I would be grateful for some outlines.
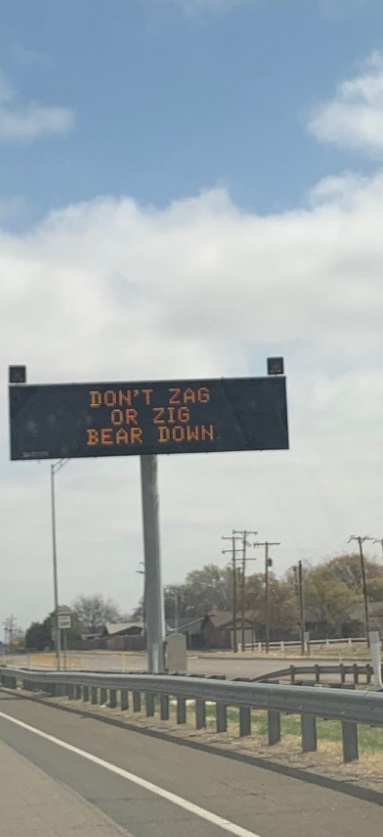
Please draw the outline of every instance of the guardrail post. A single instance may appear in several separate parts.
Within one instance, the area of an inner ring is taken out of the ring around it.
[[[227,705],[222,703],[216,702],[216,729],[217,733],[227,732]]]
[[[367,685],[370,685],[372,681],[373,672],[373,668],[371,664],[369,662],[366,666],[366,681]]]
[[[74,699],[74,688],[73,684],[68,684],[66,687],[66,694],[70,701]]]
[[[196,699],[195,703],[196,723],[196,728],[201,729],[206,727],[206,707],[204,699]]]
[[[250,707],[240,707],[239,714],[239,719],[240,729],[239,733],[240,737],[244,737],[251,734],[251,711]]]
[[[125,690],[121,690],[121,711],[125,711],[129,709],[129,704],[128,691],[124,689]]]
[[[97,687],[92,687],[91,690],[91,703],[92,705],[96,705],[97,703],[98,695],[98,691]]]
[[[279,743],[281,739],[281,719],[280,712],[275,710],[268,710],[268,742],[270,746]]]
[[[102,705],[106,705],[107,703],[107,689],[105,688],[101,688],[100,691],[100,704]]]
[[[81,686],[80,684],[76,684],[75,689],[75,699],[77,700],[81,700]]]
[[[136,712],[140,712],[141,710],[141,693],[134,690],[133,695],[133,711]]]
[[[177,724],[182,724],[186,723],[186,699],[183,697],[179,696],[178,698],[177,696]]]
[[[295,682],[295,669],[294,665],[290,665],[289,669],[290,673],[290,680],[291,684],[294,684]]]
[[[357,684],[359,683],[359,668],[357,663],[354,663],[353,665],[353,669],[354,683]]]
[[[82,698],[83,696],[83,702],[89,702],[89,686],[85,685],[83,687],[83,693]]]
[[[340,674],[341,684],[344,684],[346,681],[346,670],[344,664],[340,664],[339,668],[340,670]]]
[[[161,720],[169,720],[169,696],[167,695],[161,695],[160,700],[160,714]]]
[[[146,716],[149,717],[153,717],[155,714],[155,695],[152,693],[147,692],[145,696],[146,712]]]
[[[321,672],[320,665],[316,664],[314,667],[315,675],[315,681],[318,685],[320,682],[320,678]]]
[[[342,731],[343,757],[344,763],[349,763],[353,761],[358,760],[359,756],[358,741],[358,730],[356,722],[342,721]]]
[[[317,751],[317,733],[316,718],[313,716],[305,714],[301,714],[301,723],[302,745],[302,753]]]
[[[116,689],[110,689],[109,694],[109,704],[110,708],[114,708],[113,709],[117,707],[117,694]]]

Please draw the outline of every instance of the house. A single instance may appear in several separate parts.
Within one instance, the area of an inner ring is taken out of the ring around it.
[[[190,618],[168,619],[166,625],[166,634],[176,633],[174,632],[180,633],[186,636],[187,644],[187,649],[203,647],[200,640],[201,628],[201,618],[191,620]]]
[[[82,641],[91,642],[99,641],[102,636],[102,628],[98,629],[91,629],[86,629],[82,631],[80,638]]]
[[[105,637],[128,636],[141,636],[145,630],[144,622],[140,621],[132,622],[117,623],[107,622],[101,632],[101,636]]]
[[[361,637],[365,635],[365,615],[364,604],[359,604],[352,612],[348,621],[342,625],[342,637]],[[378,631],[383,637],[383,602],[368,602],[369,626],[371,631]]]
[[[137,622],[115,623],[107,622],[102,631],[102,639],[106,640],[106,645],[109,650],[119,651],[134,650],[136,651],[145,650],[146,646],[145,626],[144,622],[136,621]]]
[[[207,614],[202,622],[201,629],[205,639],[205,647],[210,648],[234,648],[234,632],[236,628],[238,646],[242,643],[242,628],[244,633],[244,644],[254,646],[258,629],[253,611],[248,610],[243,613],[243,621],[241,612],[237,612],[235,624],[234,624],[232,611],[214,611]]]

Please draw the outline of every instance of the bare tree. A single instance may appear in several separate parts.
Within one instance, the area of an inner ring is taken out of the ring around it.
[[[97,629],[103,626],[107,622],[115,622],[120,621],[122,617],[116,604],[110,599],[106,599],[100,594],[95,594],[91,596],[80,596],[73,602],[72,607],[74,612],[81,623],[88,628]]]

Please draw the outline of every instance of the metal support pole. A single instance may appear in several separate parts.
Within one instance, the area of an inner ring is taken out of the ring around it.
[[[51,465],[51,506],[52,528],[52,547],[53,569],[54,595],[54,604],[55,614],[54,621],[55,643],[56,660],[57,664],[57,670],[60,670],[60,636],[59,623],[58,600],[58,584],[57,561],[56,525],[55,502],[55,486],[54,475],[55,477],[54,465]]]
[[[154,455],[140,456],[144,546],[145,572],[145,607],[147,624],[148,668],[149,673],[163,673],[165,668],[163,648],[164,634],[164,606],[161,575],[160,546],[158,509],[159,503],[157,483],[157,457]]]

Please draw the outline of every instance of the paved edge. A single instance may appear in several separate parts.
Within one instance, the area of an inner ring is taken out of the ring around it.
[[[122,721],[115,717],[109,717],[71,705],[58,704],[48,698],[36,696],[21,690],[14,691],[1,687],[0,691],[16,698],[32,701],[55,709],[85,717],[123,729],[182,746],[241,762],[275,773],[341,793],[348,796],[376,804],[383,807],[383,794],[376,790],[363,787],[340,780],[336,780],[314,772],[308,773],[304,770],[246,754],[227,750],[221,745],[208,744],[179,737],[172,733],[139,726],[126,720]]]

